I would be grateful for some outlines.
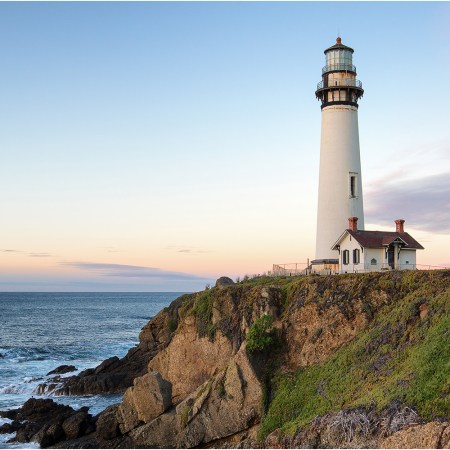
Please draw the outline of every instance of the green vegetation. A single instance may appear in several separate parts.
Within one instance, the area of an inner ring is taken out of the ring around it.
[[[189,420],[189,416],[193,408],[187,407],[181,412],[180,416],[181,424],[182,428],[186,428],[187,425]]]
[[[212,310],[214,298],[213,299],[214,289],[209,289],[199,293],[196,298],[192,309],[192,313],[196,316],[197,320],[198,330],[200,336],[204,338],[206,336],[213,340],[216,328],[212,323]]]
[[[389,293],[396,298],[375,313],[370,303],[364,303],[363,311],[371,321],[367,329],[359,334],[353,341],[341,348],[328,360],[323,363],[304,368],[295,374],[287,375],[278,374],[271,380],[275,394],[262,421],[260,432],[261,439],[277,428],[288,434],[293,434],[298,428],[311,422],[315,416],[342,409],[374,405],[379,411],[398,398],[406,405],[413,406],[424,419],[450,416],[450,291],[442,292],[442,288],[448,286],[449,271],[439,273],[423,273],[416,272],[334,277],[336,281],[352,284],[352,290],[363,293],[367,287]],[[336,289],[322,292],[322,298],[333,295],[335,302],[339,294],[339,285]],[[318,305],[323,300],[317,297]],[[426,307],[426,313],[420,313]]]
[[[258,318],[250,328],[248,332],[246,337],[247,343],[247,350],[250,352],[261,351],[266,349],[271,346],[274,342],[273,323],[273,317],[270,315],[265,315]]]
[[[224,398],[226,394],[225,385],[225,378],[223,378],[217,383],[216,387],[216,391],[219,398]]]
[[[168,328],[170,333],[172,333],[176,331],[178,324],[176,320],[171,317],[169,317],[168,322]]]

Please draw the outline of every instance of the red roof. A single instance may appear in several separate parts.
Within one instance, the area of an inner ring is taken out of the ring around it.
[[[396,239],[401,239],[404,243],[404,248],[419,249],[423,249],[425,248],[406,232],[400,233],[396,232],[378,231],[352,230],[348,229],[346,231],[359,242],[361,246],[368,248],[382,248],[387,246]]]

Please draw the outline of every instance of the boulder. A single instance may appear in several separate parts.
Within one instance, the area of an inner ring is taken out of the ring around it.
[[[136,408],[135,410],[132,393],[132,388],[128,388],[123,397],[122,402],[118,408],[116,415],[116,418],[119,425],[119,429],[122,434],[127,433],[141,424],[138,418]]]
[[[159,372],[152,372],[137,378],[133,382],[134,386],[128,389],[125,393],[122,404],[118,407],[117,417],[121,432],[125,433],[136,427],[140,422],[148,423],[166,411],[171,405],[172,388],[171,383],[163,379]]]
[[[215,287],[219,288],[223,288],[232,285],[236,284],[235,283],[231,278],[224,276],[223,276],[216,280]]]
[[[65,435],[63,429],[59,423],[55,423],[50,425],[45,425],[33,436],[31,440],[39,444],[41,448],[47,448],[64,439]]]
[[[117,413],[119,405],[112,405],[103,411],[98,417],[96,424],[96,430],[98,434],[102,439],[106,440],[110,440],[120,435],[119,426],[117,419]]]
[[[171,406],[171,383],[163,379],[158,372],[152,372],[136,379],[134,382],[133,394],[134,402],[139,419],[146,423],[159,416]]]
[[[172,448],[176,447],[177,439],[177,434],[179,431],[180,422],[178,417],[173,410],[158,417],[152,421],[133,430],[128,434],[136,447],[153,448]]]
[[[62,428],[68,440],[75,439],[85,434],[89,426],[90,420],[90,415],[85,411],[80,411],[66,419],[62,424]]]

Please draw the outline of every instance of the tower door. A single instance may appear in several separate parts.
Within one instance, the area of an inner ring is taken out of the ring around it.
[[[389,246],[388,251],[388,263],[392,270],[393,268],[394,270],[394,248],[393,246]]]

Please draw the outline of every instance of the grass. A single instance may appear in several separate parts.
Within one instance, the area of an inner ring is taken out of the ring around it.
[[[400,399],[403,403],[414,407],[425,420],[450,416],[450,295],[449,291],[434,295],[442,284],[442,277],[439,282],[432,275],[427,278],[417,274],[406,274],[397,280],[392,275],[387,279],[383,277],[378,280],[383,289],[391,290],[400,295],[405,294],[402,299],[388,304],[376,313],[368,328],[357,336],[353,341],[336,352],[333,357],[322,364],[305,368],[293,375],[278,375],[272,381],[276,393],[261,424],[259,437],[262,439],[275,429],[281,428],[284,433],[293,434],[298,428],[311,422],[316,416],[346,408],[375,405],[379,411],[396,399]],[[419,306],[425,302],[429,311],[427,317],[420,319]]]

